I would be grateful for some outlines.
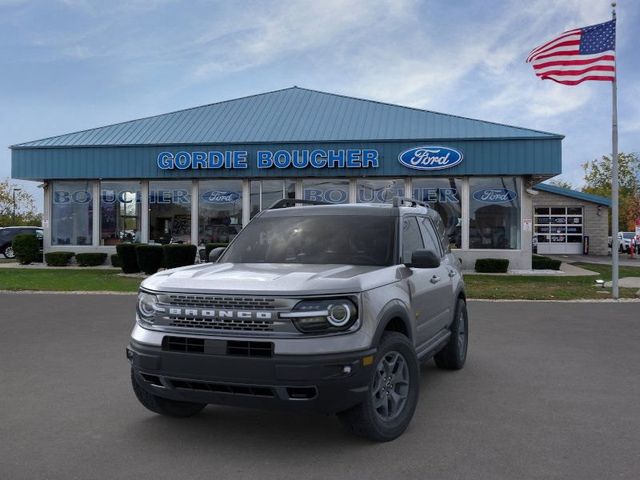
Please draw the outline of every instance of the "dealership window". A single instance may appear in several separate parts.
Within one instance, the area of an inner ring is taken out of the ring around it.
[[[393,196],[399,196],[404,197],[404,179],[358,179],[356,184],[357,186],[357,194],[356,201],[359,203],[391,203]]]
[[[102,245],[114,245],[124,242],[140,242],[141,183],[137,181],[126,181],[124,182],[101,182],[100,187],[100,237]]]
[[[462,242],[462,180],[458,178],[420,178],[414,177],[412,181],[413,198],[428,203],[430,207],[437,211],[440,215],[444,223],[446,235],[449,237],[449,243],[452,248],[461,248]]]
[[[469,210],[469,248],[484,249],[520,249],[520,198],[518,181],[516,177],[493,177],[491,178],[471,178],[469,182],[470,187]]]
[[[349,203],[349,181],[345,179],[305,179],[303,182],[303,199],[320,201],[328,203],[339,204]]]
[[[189,243],[191,238],[191,181],[150,181],[149,186],[149,237],[150,243]]]
[[[93,205],[92,186],[91,182],[54,182],[52,192],[51,227],[51,245],[91,245],[93,237]]]
[[[285,198],[295,198],[295,180],[266,180],[262,181],[256,180],[250,182],[250,198],[251,218],[264,209],[268,208],[278,200]]]
[[[229,243],[238,233],[242,227],[242,180],[207,180],[199,182],[199,197],[198,216],[199,223],[198,240],[199,244],[214,243]]]

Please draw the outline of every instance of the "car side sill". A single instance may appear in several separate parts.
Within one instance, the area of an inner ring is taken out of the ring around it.
[[[426,360],[430,358],[436,354],[446,343],[451,335],[451,331],[447,329],[444,329],[439,332],[426,343],[418,348],[417,353],[416,351],[417,356],[420,361]]]

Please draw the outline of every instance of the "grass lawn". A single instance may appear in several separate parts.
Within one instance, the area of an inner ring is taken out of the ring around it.
[[[140,279],[122,277],[118,276],[118,271],[90,269],[84,270],[75,269],[71,270],[25,269],[1,268],[0,273],[0,290],[15,290],[66,291],[104,291],[127,292],[136,292],[140,283]]]
[[[595,279],[611,280],[611,267],[606,265],[583,263],[578,263],[574,265],[602,274],[598,276],[591,276],[587,277],[577,276],[497,276],[468,274],[464,276],[467,287],[468,298],[497,299],[561,300],[578,299],[599,299],[612,298],[609,293],[599,293],[600,287],[595,286]],[[620,277],[640,276],[640,267],[620,267]],[[620,288],[620,298],[634,298],[637,289]],[[611,289],[605,289],[607,292]]]
[[[533,276],[465,275],[468,298],[495,299],[558,300],[581,299],[601,299],[610,298],[610,293],[598,293],[603,290],[595,285],[595,279],[600,278],[609,281],[611,276],[610,267],[603,265],[582,263],[576,265],[586,269],[599,272],[601,276]],[[117,276],[118,271],[91,269],[82,269],[64,270],[4,268],[0,270],[0,290],[81,291],[101,291],[136,292],[141,280]],[[640,267],[620,267],[620,277],[640,276]],[[633,298],[637,290],[620,288],[620,297]]]

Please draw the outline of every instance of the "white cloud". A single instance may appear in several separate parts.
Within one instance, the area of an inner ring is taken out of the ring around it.
[[[413,7],[414,2],[394,0],[356,0],[348,2],[341,0],[326,0],[322,2],[307,0],[287,3],[272,3],[243,12],[236,18],[228,18],[222,26],[225,35],[206,35],[198,42],[212,58],[197,67],[194,73],[198,79],[254,68],[302,52],[311,53],[320,57],[332,56],[358,41],[366,41],[386,27],[387,22],[403,22],[407,14]],[[229,29],[229,25],[238,25],[235,32]]]

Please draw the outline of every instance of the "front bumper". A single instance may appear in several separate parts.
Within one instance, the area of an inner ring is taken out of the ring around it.
[[[166,351],[161,347],[142,344],[132,340],[127,349],[127,357],[130,361],[137,380],[141,387],[155,395],[173,400],[261,408],[278,408],[325,413],[335,413],[346,410],[362,402],[367,393],[372,367],[371,356],[375,355],[375,349],[346,353],[326,355],[274,355],[268,358],[219,354]]]

